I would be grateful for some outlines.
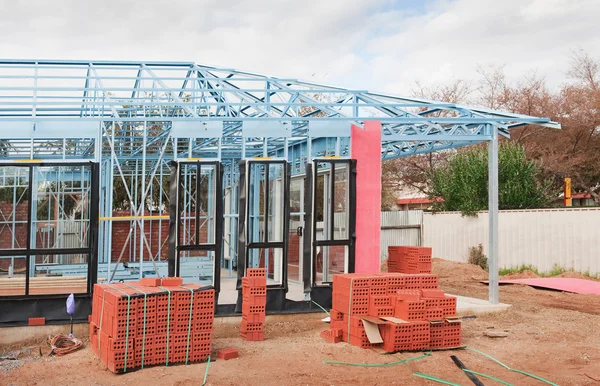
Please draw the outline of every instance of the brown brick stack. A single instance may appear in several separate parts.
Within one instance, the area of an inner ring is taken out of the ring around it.
[[[154,365],[197,362],[207,360],[212,348],[212,333],[214,317],[214,289],[192,284],[183,285],[181,278],[165,278],[160,281],[156,279],[142,279],[142,282],[133,282],[114,284],[95,284],[90,329],[90,341],[93,351],[112,372],[120,373]]]
[[[428,247],[398,246],[388,246],[388,272],[394,272],[411,274],[424,273],[431,273],[432,265],[431,261],[432,249]]]
[[[242,278],[242,322],[240,328],[240,333],[241,337],[249,341],[260,341],[264,340],[264,333],[263,328],[266,318],[266,269],[262,268],[248,268],[246,271],[246,276]]]
[[[344,341],[363,348],[379,346],[388,352],[422,350],[433,348],[453,348],[461,345],[461,326],[460,319],[456,318],[456,298],[445,294],[438,287],[438,277],[428,273],[411,274],[395,273],[381,273],[379,274],[349,274],[333,276],[333,295],[332,302],[333,308],[330,313],[330,329],[320,335],[327,341],[333,343]],[[383,344],[374,345],[370,343],[363,325],[362,317],[374,317],[380,320],[378,327],[383,340]],[[380,319],[392,316],[392,320]]]

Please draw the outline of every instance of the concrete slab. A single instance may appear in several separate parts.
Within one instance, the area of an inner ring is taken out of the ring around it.
[[[493,304],[487,300],[448,294],[457,298],[457,314],[462,316],[471,315],[483,315],[487,314],[504,312],[510,309],[512,305],[501,303],[497,304]]]
[[[45,325],[41,326],[30,326],[4,327],[0,328],[0,347],[5,347],[20,343],[30,343],[34,344],[43,342],[49,336],[54,336],[61,333],[68,335],[70,331],[70,325]],[[89,339],[89,324],[85,323],[73,324],[73,335],[80,339]]]

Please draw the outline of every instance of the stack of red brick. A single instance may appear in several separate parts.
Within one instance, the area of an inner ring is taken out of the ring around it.
[[[384,343],[379,345],[386,351],[391,352],[410,350],[423,350],[431,348],[453,348],[461,345],[461,326],[460,319],[456,318],[456,298],[445,294],[438,287],[438,277],[430,274],[379,273],[381,274],[349,274],[333,276],[333,308],[330,314],[330,329],[322,334],[323,339],[333,343],[344,341],[363,348],[377,346],[369,342],[362,320],[365,316],[377,318],[379,331]]]
[[[424,273],[431,273],[432,265],[431,261],[432,249],[428,247],[398,246],[388,246],[388,272],[394,272],[411,274]]]
[[[192,284],[183,285],[182,278],[155,278],[133,282],[114,284],[95,284],[90,329],[90,341],[93,351],[112,372],[119,373],[154,365],[197,362],[206,360],[212,350],[212,333],[214,317],[214,289]]]
[[[240,333],[241,337],[249,341],[260,341],[264,340],[264,333],[263,328],[266,318],[266,269],[262,268],[248,268],[246,271],[246,276],[242,278],[242,322],[240,328]]]

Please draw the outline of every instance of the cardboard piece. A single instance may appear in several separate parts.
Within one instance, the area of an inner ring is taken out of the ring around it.
[[[375,317],[368,316],[364,316],[363,318],[362,316],[363,323],[365,320],[367,321],[378,325],[385,324],[385,321]]]
[[[371,344],[378,344],[383,343],[383,340],[379,331],[378,325],[377,324],[363,318],[362,320],[365,331],[368,339]]]
[[[395,317],[381,317],[384,321],[388,321],[397,324],[406,324],[410,322],[408,322],[403,320]]]

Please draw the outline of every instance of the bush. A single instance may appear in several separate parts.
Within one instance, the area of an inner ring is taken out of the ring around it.
[[[486,271],[488,271],[488,259],[483,252],[483,248],[482,244],[478,244],[480,245],[474,247],[470,247],[469,250],[468,262],[471,264],[477,265]]]

